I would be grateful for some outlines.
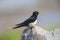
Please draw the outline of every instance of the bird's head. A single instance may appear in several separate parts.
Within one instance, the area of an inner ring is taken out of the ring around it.
[[[33,13],[34,16],[38,16],[39,12],[35,11]]]

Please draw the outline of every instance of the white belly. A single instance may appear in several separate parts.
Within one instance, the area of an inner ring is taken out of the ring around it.
[[[37,24],[37,19],[36,21],[29,24],[29,27],[35,26],[36,22]]]

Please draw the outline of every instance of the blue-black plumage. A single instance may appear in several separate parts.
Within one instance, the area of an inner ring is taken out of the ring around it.
[[[30,17],[26,20],[23,22],[15,25],[18,27],[14,27],[14,29],[25,26],[27,27],[31,27],[35,25],[37,21],[37,17],[39,13],[40,12],[34,11],[31,17]]]

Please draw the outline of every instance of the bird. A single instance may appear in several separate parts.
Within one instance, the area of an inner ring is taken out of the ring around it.
[[[38,11],[34,11],[30,17],[28,19],[21,23],[15,25],[17,26],[12,28],[14,29],[19,28],[21,27],[24,27],[33,28],[34,26],[37,22],[37,17],[39,13]]]

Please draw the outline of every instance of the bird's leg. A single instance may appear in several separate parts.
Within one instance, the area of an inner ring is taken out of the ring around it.
[[[32,33],[34,31],[31,29],[35,28],[33,26],[28,28],[30,29],[30,33]]]

